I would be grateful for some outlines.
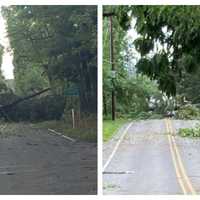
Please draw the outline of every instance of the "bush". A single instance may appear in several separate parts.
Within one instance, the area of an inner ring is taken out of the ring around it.
[[[194,128],[189,128],[179,129],[179,130],[178,134],[183,137],[200,137],[200,125],[198,125]]]
[[[137,116],[136,118],[139,119],[148,119],[151,115],[151,113],[147,112],[140,112]]]
[[[180,108],[176,113],[176,118],[181,119],[200,119],[200,109],[193,105],[189,104],[187,105],[186,105]]]

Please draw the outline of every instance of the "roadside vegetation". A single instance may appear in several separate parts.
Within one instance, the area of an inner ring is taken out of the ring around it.
[[[48,121],[33,123],[31,127],[43,129],[51,129],[63,135],[66,135],[74,139],[79,140],[93,142],[97,142],[97,132],[96,123],[92,124],[89,124],[85,123],[85,125],[82,125],[79,127],[72,128],[68,126],[66,122],[63,120],[56,121],[55,120],[51,121]]]
[[[113,135],[118,131],[120,127],[126,123],[127,123],[127,120],[125,119],[118,119],[114,121],[107,119],[108,120],[104,120],[103,123],[103,139],[105,142],[112,138]]]
[[[199,125],[195,125],[197,126],[193,128],[187,128],[179,129],[179,130],[178,134],[183,137],[199,138],[200,138],[200,124],[197,124]]]
[[[115,91],[116,107],[116,118],[121,120],[160,119],[167,117],[172,117],[178,119],[200,119],[200,96],[198,92],[200,89],[200,70],[199,65],[200,61],[198,52],[200,51],[200,37],[199,33],[200,23],[200,7],[188,6],[104,6],[103,31],[103,107],[104,125],[104,138],[113,134],[113,130],[106,129],[107,126],[115,124],[120,128],[120,123],[110,121],[112,112],[112,92]],[[112,14],[113,44],[114,63],[115,71],[112,70],[110,50],[110,19],[109,14]],[[195,128],[194,135],[198,135]]]

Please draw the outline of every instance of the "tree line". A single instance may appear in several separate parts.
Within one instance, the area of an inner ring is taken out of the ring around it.
[[[66,89],[75,85],[79,92],[78,96],[81,113],[96,113],[97,101],[97,15],[96,6],[32,6],[26,5],[24,6],[10,6],[2,8],[2,13],[7,25],[7,33],[10,43],[10,50],[13,55],[15,91],[15,95],[20,96],[24,96],[36,93],[47,88],[51,88],[47,95],[59,96],[67,105]]]
[[[151,111],[151,99],[159,103],[155,107],[161,106],[160,110],[164,111],[168,106],[163,99],[164,96],[167,100],[174,99],[176,102],[173,109],[178,109],[178,104],[181,106],[189,102],[193,104],[200,104],[200,97],[197,92],[200,86],[199,77],[200,70],[199,65],[200,35],[199,31],[200,25],[200,6],[104,6],[104,13],[108,12],[113,13],[114,29],[115,45],[115,63],[117,70],[117,75],[115,79],[109,76],[111,67],[109,61],[109,20],[104,19],[104,47],[104,90],[104,114],[106,114],[108,101],[111,87],[114,88],[117,94],[118,113],[129,113],[138,109],[140,113],[144,111]],[[134,30],[136,34],[136,38],[132,42],[131,38],[126,38],[130,30]],[[142,76],[145,81],[139,81]],[[138,103],[134,108],[133,102]],[[146,106],[140,107],[145,103]],[[145,83],[147,80],[148,86]],[[126,101],[126,107],[124,104]]]

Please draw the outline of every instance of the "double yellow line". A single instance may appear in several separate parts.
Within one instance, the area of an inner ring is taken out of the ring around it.
[[[171,121],[167,118],[166,120],[165,118],[165,123],[168,135],[167,133],[167,135],[169,143],[171,153],[174,166],[177,178],[181,188],[184,194],[196,194],[196,192],[191,183],[191,182],[188,177],[182,161],[181,158],[178,148],[175,141],[175,136],[174,138],[175,133],[173,129]]]

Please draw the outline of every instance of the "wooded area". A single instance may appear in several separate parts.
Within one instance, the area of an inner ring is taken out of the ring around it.
[[[92,115],[94,123],[96,121],[97,105],[97,11],[96,6],[21,6],[9,6],[2,7],[2,14],[6,22],[7,34],[10,44],[10,51],[13,55],[14,74],[13,89],[7,87],[5,78],[1,75],[0,95],[1,115],[12,121],[29,120],[37,121],[46,120],[57,120],[65,118],[67,113],[73,109],[84,119]],[[0,62],[2,62],[3,51],[7,51],[0,45]],[[68,90],[72,90],[76,88],[75,92],[69,93]]]
[[[103,57],[104,91],[103,95],[104,101],[104,119],[111,119],[111,91],[115,89],[116,97],[116,108],[117,118],[162,118],[168,114],[180,118],[196,119],[200,117],[200,112],[199,108],[200,100],[198,92],[199,88],[199,76],[200,70],[199,65],[200,35],[199,31],[200,25],[200,10],[199,6],[148,6],[104,6],[104,13],[113,13],[112,19],[113,23],[114,53],[115,77],[112,76],[110,57],[110,47],[109,43],[110,37],[110,27],[109,18],[104,17],[103,26],[103,39],[104,59]]]

